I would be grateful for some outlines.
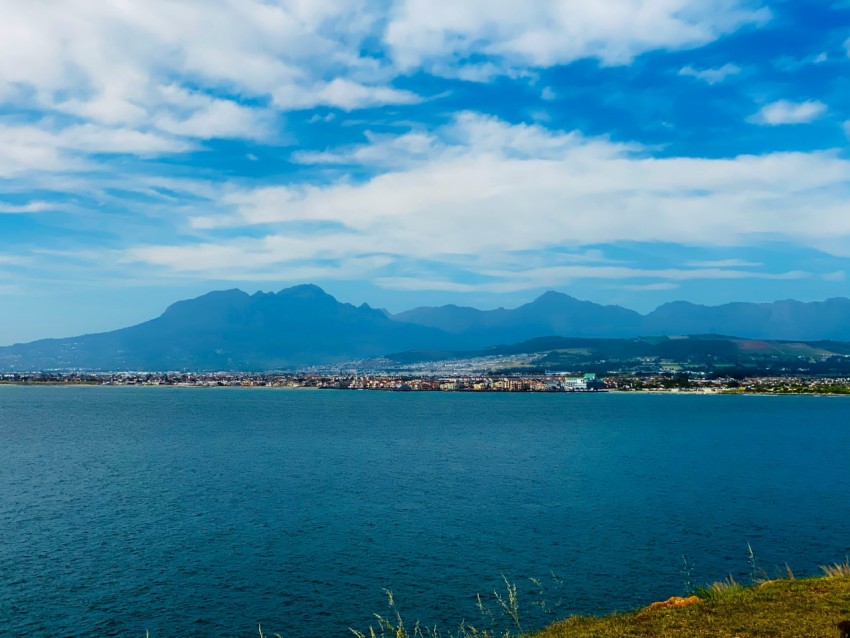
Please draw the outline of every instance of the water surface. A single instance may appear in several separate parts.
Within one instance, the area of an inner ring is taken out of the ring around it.
[[[684,592],[688,584],[720,579],[730,572],[743,581],[749,579],[748,542],[760,568],[773,575],[788,563],[797,574],[815,573],[822,562],[842,560],[850,549],[850,401],[844,398],[587,394],[464,394],[152,388],[0,387],[0,635],[144,636],[255,636],[257,622],[284,635],[347,636],[349,627],[366,628],[376,612],[386,611],[385,588],[392,590],[404,616],[451,629],[462,620],[481,623],[474,597],[499,587],[502,575],[519,586],[521,614],[532,627],[547,618],[533,602],[542,599],[559,614],[621,610]],[[539,578],[544,594],[528,578]]]

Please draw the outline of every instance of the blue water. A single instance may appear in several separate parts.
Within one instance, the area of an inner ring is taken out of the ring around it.
[[[386,587],[404,616],[452,630],[461,620],[486,625],[475,605],[476,592],[488,602],[504,576],[519,588],[521,618],[531,627],[547,622],[541,599],[555,615],[622,610],[685,592],[687,585],[720,579],[730,572],[745,582],[749,577],[748,542],[759,567],[774,576],[787,562],[797,574],[817,573],[819,564],[843,559],[850,550],[850,401],[844,398],[713,396],[466,394],[144,388],[59,388],[0,387],[0,634],[12,636],[152,636],[252,636],[260,622],[268,635],[348,636],[348,627],[367,629],[375,612],[386,613]]]

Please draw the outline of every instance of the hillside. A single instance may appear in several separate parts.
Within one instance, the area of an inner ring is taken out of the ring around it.
[[[478,348],[498,343],[510,343],[548,335],[558,335],[576,337],[627,337],[642,334],[642,317],[639,313],[617,306],[605,306],[586,301],[582,301],[561,293],[550,291],[531,302],[513,309],[499,309],[484,311],[473,308],[452,306],[418,308],[392,316],[394,320],[436,328],[452,334],[462,336],[467,347]]]
[[[617,371],[628,372],[656,371],[660,368],[674,370],[722,373],[770,374],[785,375],[797,372],[811,375],[850,374],[850,343],[830,341],[811,342],[760,340],[714,335],[687,335],[676,337],[643,337],[628,339],[602,339],[555,337],[542,337],[514,344],[499,345],[479,350],[461,351],[415,350],[387,355],[390,361],[400,365],[407,365],[432,361],[474,359],[488,357],[512,357],[514,368],[538,371],[551,370],[578,370],[604,373]]]
[[[766,363],[771,368],[813,364],[849,354],[842,341],[850,341],[850,300],[841,298],[812,303],[785,301],[768,304],[739,303],[710,307],[681,302],[667,304],[646,315],[617,306],[604,306],[551,291],[515,309],[482,310],[455,306],[416,309],[394,315],[373,307],[340,302],[315,285],[300,285],[272,293],[260,292],[250,295],[238,289],[217,291],[171,305],[161,316],[141,324],[109,332],[0,347],[0,371],[69,370],[275,370],[382,357],[390,352],[395,362],[549,351],[538,363],[549,368],[593,366],[643,357],[680,364],[725,367]],[[738,335],[734,339],[710,335]],[[675,335],[692,335],[684,340]]]
[[[365,304],[358,306],[341,303],[315,286],[305,285],[282,290],[278,293],[257,293],[253,295],[237,290],[211,292],[195,299],[177,302],[156,319],[117,331],[65,339],[46,340],[0,348],[0,370],[64,369],[73,368],[109,370],[263,370],[332,362],[379,355],[391,349],[416,347],[422,344],[444,345],[452,340],[435,329],[392,321],[384,313]]]
[[[675,596],[665,601],[658,601],[638,610],[604,616],[573,616],[557,622],[538,632],[528,634],[523,631],[523,607],[512,585],[507,584],[507,592],[501,595],[496,593],[507,628],[481,630],[465,622],[456,633],[444,634],[462,638],[801,638],[846,638],[839,630],[839,624],[850,630],[850,565],[846,562],[823,568],[827,576],[797,580],[788,570],[788,577],[772,580],[758,580],[748,586],[741,586],[730,578],[696,590],[692,595]],[[377,627],[365,632],[353,631],[360,638],[374,635],[407,638],[422,636],[437,638],[442,635],[438,629],[422,629],[418,623],[410,623],[397,613],[389,617],[377,616]]]
[[[831,578],[771,580],[748,588],[734,587],[726,589],[697,591],[702,601],[680,608],[643,609],[639,611],[602,617],[574,617],[555,624],[536,634],[536,638],[731,638],[839,638],[838,622],[850,619],[850,575]]]
[[[547,335],[607,338],[655,335],[710,334],[733,335],[755,339],[816,341],[821,340],[850,341],[850,299],[837,298],[807,303],[790,300],[767,303],[732,303],[716,306],[705,306],[682,301],[665,304],[645,315],[618,306],[602,305],[576,299],[568,295],[550,291],[531,302],[514,309],[500,309],[485,311],[459,306],[423,307],[393,315],[394,320],[432,327],[464,337],[468,348],[477,348],[498,343],[511,343]]]

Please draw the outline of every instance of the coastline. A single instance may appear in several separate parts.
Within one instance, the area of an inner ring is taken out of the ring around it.
[[[401,390],[394,388],[371,388],[325,387],[306,385],[224,385],[180,383],[107,383],[56,381],[16,381],[0,380],[0,387],[60,387],[121,388],[170,388],[216,390],[231,390],[238,389],[291,391],[298,390],[312,391],[325,390],[351,391],[394,392],[425,392],[471,394],[561,394],[572,395],[576,394],[593,395],[603,394],[620,395],[691,396],[742,396],[765,397],[801,396],[824,397],[850,397],[850,392],[808,392],[780,391],[774,392],[738,390],[685,390],[676,388],[668,389],[641,389],[631,390],[615,389],[567,391],[499,390],[442,389],[414,390]]]

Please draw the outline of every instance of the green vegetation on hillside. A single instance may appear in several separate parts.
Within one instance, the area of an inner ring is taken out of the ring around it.
[[[663,336],[631,338],[584,338],[546,337],[474,351],[454,351],[416,350],[388,355],[387,360],[401,366],[437,360],[459,360],[499,356],[512,356],[514,360],[510,368],[499,372],[543,373],[548,370],[578,370],[604,375],[615,373],[630,374],[655,374],[662,371],[722,377],[795,376],[850,376],[850,342],[819,341],[815,342],[758,340],[718,335],[690,335],[673,337]]]
[[[680,608],[650,609],[604,617],[573,617],[557,623],[537,634],[537,638],[759,638],[838,638],[837,622],[850,618],[850,576],[773,580],[748,587],[709,588],[696,592],[701,602]]]
[[[504,594],[495,593],[499,607],[510,627],[506,629],[481,629],[465,622],[456,631],[444,631],[406,622],[396,610],[392,596],[388,591],[391,616],[376,615],[376,624],[364,632],[352,630],[358,638],[545,638],[839,638],[838,622],[850,621],[850,562],[845,562],[824,567],[824,577],[796,579],[788,569],[788,578],[759,581],[743,587],[731,578],[696,590],[693,597],[683,598],[674,597],[628,613],[617,613],[602,617],[590,616],[574,616],[555,623],[541,631],[529,634],[523,631],[520,606],[514,586],[506,582],[507,590]]]

